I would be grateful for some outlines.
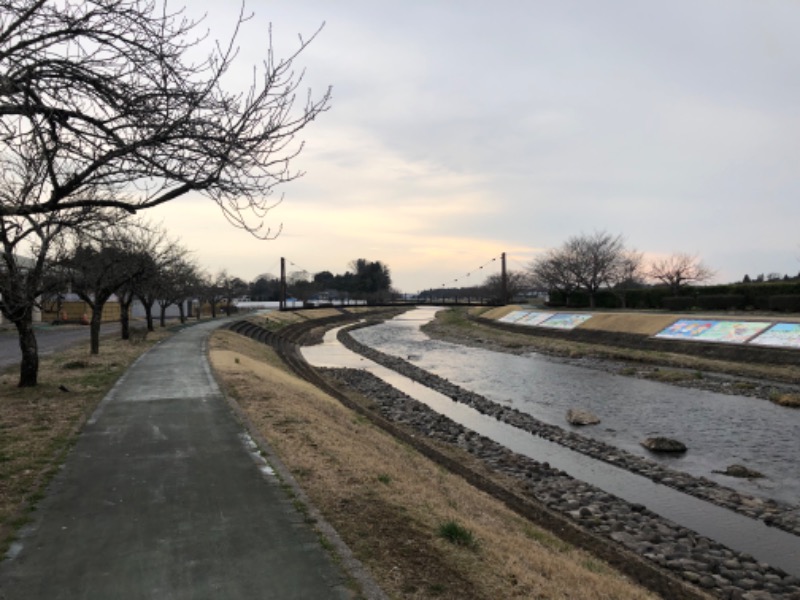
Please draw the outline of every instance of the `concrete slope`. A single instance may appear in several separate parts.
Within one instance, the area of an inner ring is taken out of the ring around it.
[[[129,370],[95,412],[35,514],[36,518],[0,567],[0,599],[234,599],[243,598],[308,599],[351,598],[344,577],[268,469],[259,468],[246,446],[247,435],[229,410],[210,373],[204,351],[208,334],[218,323],[192,326],[152,349]]]

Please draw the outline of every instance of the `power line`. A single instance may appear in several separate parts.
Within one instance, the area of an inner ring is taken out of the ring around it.
[[[494,257],[485,263],[476,268],[466,273],[463,277],[470,277],[472,274],[482,270],[487,266],[496,261],[501,257]],[[453,283],[457,283],[460,279],[458,278],[453,279]],[[447,282],[441,284],[441,287],[447,287]]]

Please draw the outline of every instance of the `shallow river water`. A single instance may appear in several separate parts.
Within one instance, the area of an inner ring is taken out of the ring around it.
[[[681,425],[682,420],[698,420],[712,408],[678,414],[691,404],[683,394],[699,394],[699,403],[729,402],[732,397],[696,392],[567,365],[535,355],[518,357],[429,340],[418,328],[435,314],[430,308],[416,310],[384,324],[352,332],[358,340],[381,351],[411,360],[417,365],[487,397],[528,412],[542,420],[569,428],[563,418],[567,408],[577,406],[594,411],[604,419],[597,438],[639,454],[638,436],[669,433],[655,426],[672,425],[672,435],[686,441],[695,457],[690,461],[673,460],[671,467],[707,476],[710,468],[723,468],[734,460],[723,452],[712,452],[706,457],[701,449],[714,444],[693,445],[685,431],[703,431],[697,423]],[[514,451],[543,462],[627,500],[644,505],[659,515],[800,577],[800,538],[594,459],[585,456],[495,420],[347,350],[336,341],[335,330],[327,333],[323,345],[303,348],[303,355],[313,366],[365,368],[402,391],[473,430],[500,443]],[[784,463],[773,472],[786,472],[786,479],[757,487],[760,493],[780,491],[779,498],[797,488],[797,473]],[[760,467],[764,460],[751,460],[761,443],[747,438],[736,460]],[[738,412],[744,412],[745,404],[771,412],[770,403],[733,397]],[[647,426],[648,404],[663,412]],[[741,425],[742,414],[731,422],[736,432]],[[577,402],[581,395],[590,394],[594,402]],[[714,422],[707,429],[724,427],[727,422]],[[635,415],[628,427],[627,409]],[[758,423],[771,423],[770,419],[757,419]],[[737,483],[724,477],[723,484]],[[514,366],[502,371],[507,361]],[[713,439],[726,439],[715,432]],[[670,394],[681,396],[670,400]]]
[[[579,433],[660,462],[672,468],[709,479],[749,494],[772,498],[793,504],[800,504],[800,412],[757,399],[683,388],[568,364],[537,354],[517,356],[431,340],[419,328],[435,315],[436,308],[420,308],[380,325],[354,331],[351,335],[359,341],[380,351],[407,359],[420,367],[490,399],[528,413],[544,422],[575,430],[564,420],[568,408],[587,409],[603,420],[599,426],[579,428]],[[639,440],[656,435],[673,437],[685,443],[690,450],[682,456],[657,457],[640,446]],[[735,463],[743,464],[767,475],[762,479],[749,480],[733,478],[716,473]]]

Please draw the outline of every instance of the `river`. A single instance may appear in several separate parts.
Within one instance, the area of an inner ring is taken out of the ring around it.
[[[723,469],[732,462],[742,462],[770,474],[768,479],[756,483],[721,476],[721,483],[797,504],[798,474],[790,455],[800,456],[800,414],[763,401],[690,390],[579,367],[535,354],[516,356],[431,340],[419,328],[435,315],[435,307],[414,310],[385,323],[351,332],[357,340],[378,350],[410,360],[422,368],[491,399],[528,412],[540,420],[569,428],[563,417],[568,407],[589,408],[604,420],[600,427],[580,429],[582,435],[591,434],[610,444],[653,458],[637,442],[642,436],[671,434],[686,442],[691,449],[684,457],[667,459],[669,467],[712,478],[711,470]],[[346,350],[336,342],[334,331],[328,333],[322,346],[303,348],[304,357],[314,366],[366,368],[394,386],[475,431],[495,440],[512,450],[550,464],[630,502],[640,503],[662,516],[800,577],[800,538],[577,453],[500,423]]]

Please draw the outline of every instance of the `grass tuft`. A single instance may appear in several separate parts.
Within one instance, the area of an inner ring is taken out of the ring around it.
[[[438,531],[438,536],[455,545],[477,550],[477,541],[472,532],[459,524],[453,520],[440,524]]]

